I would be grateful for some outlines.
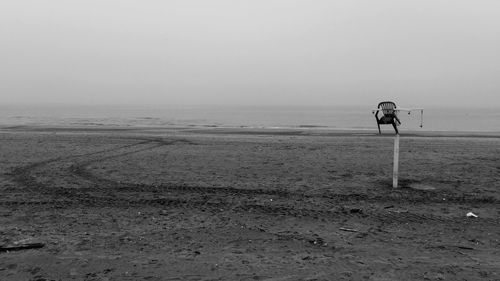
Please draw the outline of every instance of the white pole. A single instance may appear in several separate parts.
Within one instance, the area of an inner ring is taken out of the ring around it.
[[[398,169],[399,151],[399,134],[396,134],[394,142],[394,150],[393,169],[393,188],[397,188],[398,186]]]

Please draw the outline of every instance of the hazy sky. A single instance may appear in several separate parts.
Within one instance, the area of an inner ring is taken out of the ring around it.
[[[44,0],[2,0],[0,6],[0,95],[2,102],[22,102],[100,103],[182,104],[319,105],[354,104],[375,105],[379,100],[392,99],[405,106],[451,105],[500,106],[500,0],[420,0],[410,1],[394,0],[338,1],[308,0],[136,0]]]

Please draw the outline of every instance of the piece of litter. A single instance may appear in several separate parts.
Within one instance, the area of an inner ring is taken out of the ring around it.
[[[474,248],[465,246],[457,246],[458,248],[468,250],[474,250]]]
[[[343,227],[339,228],[339,230],[351,232],[358,232],[358,230],[354,229],[346,228]]]
[[[41,243],[27,243],[25,244],[16,245],[6,246],[0,246],[0,252],[13,251],[25,250],[30,249],[36,249],[41,248],[45,246],[45,244]]]
[[[465,215],[468,217],[472,217],[476,218],[479,217],[475,214],[471,212],[469,212]]]

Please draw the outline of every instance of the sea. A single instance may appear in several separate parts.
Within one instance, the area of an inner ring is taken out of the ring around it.
[[[183,127],[242,128],[283,129],[290,128],[336,130],[378,130],[372,108],[360,106],[214,106],[210,105],[188,106],[169,106],[157,105],[143,106],[65,105],[0,105],[0,127],[17,126],[85,126],[142,127]],[[434,107],[424,108],[423,113],[418,109],[409,113],[401,112],[399,116],[402,122],[401,130],[416,131],[489,132],[500,132],[500,108],[447,108]]]

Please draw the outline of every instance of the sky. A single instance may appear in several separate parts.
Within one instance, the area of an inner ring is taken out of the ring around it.
[[[329,0],[96,0],[2,0],[0,11],[0,101],[6,103],[132,104],[254,105],[258,106],[271,105],[374,105],[383,100],[393,100],[405,107],[434,106],[500,107],[500,0],[426,0],[412,1],[390,0]]]

